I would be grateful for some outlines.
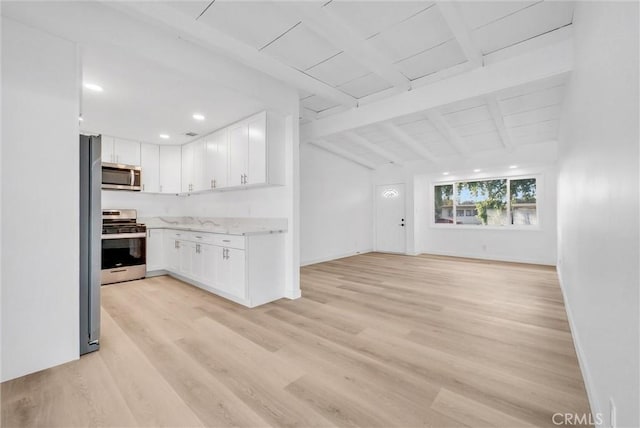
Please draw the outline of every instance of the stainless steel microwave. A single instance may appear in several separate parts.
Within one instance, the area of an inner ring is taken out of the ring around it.
[[[102,189],[108,189],[137,191],[141,191],[141,167],[139,166],[116,164],[102,162]]]

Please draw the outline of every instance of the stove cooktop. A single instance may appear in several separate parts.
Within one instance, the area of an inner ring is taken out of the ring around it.
[[[146,227],[144,224],[140,224],[136,223],[137,224],[113,224],[103,225],[102,230],[102,234],[115,234],[138,233],[142,233],[146,232]]]

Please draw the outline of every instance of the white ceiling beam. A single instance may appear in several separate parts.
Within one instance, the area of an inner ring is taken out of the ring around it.
[[[481,51],[475,44],[466,25],[461,18],[454,2],[452,1],[441,1],[436,3],[436,4],[446,23],[452,32],[455,38],[461,47],[468,61],[474,64],[481,65],[482,63],[483,56]]]
[[[316,112],[301,105],[300,108],[300,113],[301,117],[312,121],[317,119],[317,114]]]
[[[434,155],[421,143],[409,135],[403,130],[395,124],[388,122],[386,122],[379,125],[382,130],[390,137],[399,142],[406,145],[413,151],[422,157],[433,162],[437,162],[438,158]]]
[[[317,140],[310,142],[315,146],[320,148],[333,154],[360,165],[372,170],[376,169],[376,165],[369,161],[357,155],[347,151],[341,148],[336,145],[325,140]]]
[[[513,150],[513,145],[510,136],[506,128],[504,121],[504,117],[498,103],[496,95],[490,95],[486,97],[487,105],[492,117],[503,145],[507,150]]]
[[[440,132],[447,142],[452,145],[458,154],[464,157],[468,154],[468,149],[459,135],[446,121],[440,113],[434,110],[424,112],[427,118],[436,129]]]
[[[352,131],[348,131],[341,135],[348,139],[349,141],[375,153],[389,161],[393,163],[401,166],[404,164],[404,160],[402,159],[394,153],[378,145],[373,143],[367,139],[356,133]]]
[[[411,81],[405,76],[393,65],[393,61],[386,57],[374,48],[338,16],[327,7],[321,7],[315,2],[285,2],[282,8],[285,13],[289,7],[296,11],[305,25],[337,47],[347,53],[370,71],[375,73],[392,85],[398,91],[406,91],[411,89]]]
[[[516,44],[493,52],[484,56],[482,61],[486,65],[505,60],[509,58],[562,42],[562,41],[573,38],[573,25],[571,24]]]
[[[133,16],[164,26],[176,32],[182,37],[205,48],[213,50],[269,75],[285,83],[319,96],[349,107],[357,107],[357,100],[341,91],[291,67],[250,46],[187,15],[161,2],[118,2],[104,1],[104,4]]]
[[[480,64],[468,62],[463,62],[463,63],[456,65],[422,77],[413,80],[412,85],[413,89],[445,79],[480,68]],[[363,99],[359,99],[359,106],[363,105],[367,101],[366,97]]]
[[[306,124],[301,127],[301,139],[306,140],[365,126],[418,112],[424,111],[466,99],[482,96],[510,88],[553,77],[566,75],[573,69],[573,49],[571,40],[563,40],[562,42],[495,63],[490,64],[463,74],[456,75],[385,99],[374,102]]]

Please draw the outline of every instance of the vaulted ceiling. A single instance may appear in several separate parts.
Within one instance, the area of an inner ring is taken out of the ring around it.
[[[112,49],[129,48],[131,56],[147,57],[149,36],[135,31],[138,26],[152,28],[166,38],[155,44],[152,57],[169,73],[177,70],[200,87],[222,86],[231,90],[207,90],[183,100],[186,119],[189,106],[194,99],[221,122],[260,103],[243,101],[261,90],[271,98],[278,85],[268,75],[299,91],[301,144],[313,144],[372,169],[388,163],[401,164],[418,160],[435,162],[484,156],[492,152],[512,152],[525,145],[542,144],[557,139],[562,99],[572,66],[572,35],[573,1],[478,1],[326,0],[274,1],[188,0],[182,1],[66,2],[15,2],[2,9],[22,19],[40,13],[37,23],[76,41],[79,33],[90,35],[87,45],[103,47],[106,38],[115,40]],[[113,83],[122,91],[168,94],[175,84],[150,81],[145,77],[143,86],[132,77],[136,69],[129,60],[120,76],[133,81]],[[175,103],[144,96],[154,105],[167,105],[161,124],[181,137],[186,125],[174,118]],[[150,123],[131,119],[121,133],[135,135],[131,129],[145,128],[138,138],[149,140],[158,133],[153,124],[155,116],[144,112]],[[126,21],[110,34],[93,19],[85,23],[88,12]],[[123,61],[114,60],[113,67],[91,66],[91,49],[85,49],[86,77],[117,68]],[[203,54],[214,52],[209,61],[194,61],[195,55],[180,55],[187,48],[197,49]],[[123,112],[121,108],[111,111],[103,98],[102,115],[107,122]],[[232,71],[240,62],[248,71],[239,77]],[[88,113],[93,108],[89,98],[83,107]],[[83,28],[77,23],[69,17],[82,17]],[[199,96],[215,91],[220,97]],[[128,116],[140,117],[132,110]],[[233,102],[233,90],[239,94]]]
[[[345,0],[294,2],[235,2],[218,1],[169,2],[171,8],[190,17],[197,24],[225,34],[254,49],[256,58],[275,62],[296,74],[301,104],[301,127],[306,141],[305,128],[315,128],[314,122],[373,103],[382,103],[405,92],[464,73],[470,73],[484,66],[570,37],[574,3],[558,1],[476,1],[462,2],[400,1],[353,1]],[[370,168],[389,163],[401,164],[418,159],[434,161],[454,157],[470,157],[486,151],[512,150],[522,145],[547,142],[556,139],[566,73],[436,106],[400,115],[391,113],[374,123],[309,138],[309,142]],[[275,72],[276,76],[286,79],[286,75]]]

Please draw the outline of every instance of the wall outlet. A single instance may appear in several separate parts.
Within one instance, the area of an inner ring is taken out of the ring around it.
[[[609,423],[611,428],[616,428],[616,407],[612,397],[610,397],[609,402]]]

